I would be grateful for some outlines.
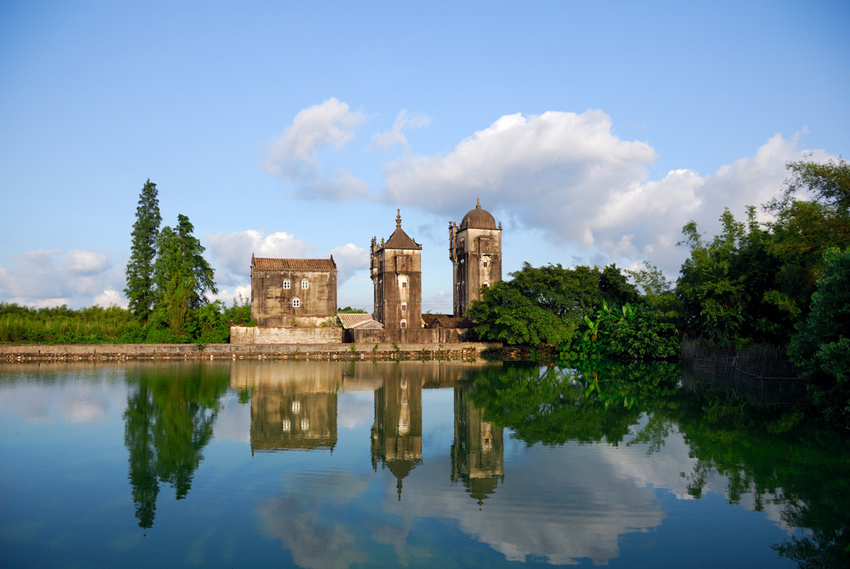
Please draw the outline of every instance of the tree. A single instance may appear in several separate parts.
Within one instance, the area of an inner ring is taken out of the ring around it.
[[[203,257],[204,248],[193,234],[194,229],[187,216],[179,214],[176,228],[165,227],[160,233],[157,245],[157,257],[154,267],[154,281],[156,285],[156,310],[178,340],[186,335],[190,309],[196,309],[207,303],[205,296],[206,292],[217,293],[214,281],[214,271]]]
[[[798,325],[789,347],[789,355],[805,379],[809,381],[809,391],[815,402],[820,405],[831,418],[843,421],[850,427],[850,248],[843,253],[837,248],[830,248],[823,254],[825,265],[817,285],[817,292],[812,296],[811,310],[805,322]]]
[[[154,308],[155,303],[154,276],[154,269],[160,225],[162,220],[159,208],[157,186],[148,179],[141,192],[136,212],[136,220],[133,226],[132,237],[131,254],[126,270],[126,281],[127,285],[124,292],[129,300],[129,309],[135,315],[146,322]]]
[[[524,262],[523,269],[511,274],[512,280],[498,282],[483,290],[481,301],[473,302],[466,315],[476,321],[475,329],[480,338],[515,344],[559,344],[570,340],[577,332],[585,316],[590,316],[605,300],[615,306],[637,297],[636,290],[613,264],[604,268],[582,266],[566,269],[559,265],[549,265],[536,268]]]

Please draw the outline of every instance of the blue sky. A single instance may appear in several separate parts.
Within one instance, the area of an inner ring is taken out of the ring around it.
[[[147,178],[157,184],[164,225],[175,225],[178,212],[189,216],[215,270],[221,298],[248,293],[250,256],[335,257],[340,268],[339,304],[372,309],[372,289],[367,270],[370,239],[390,236],[400,208],[405,231],[423,245],[423,309],[450,312],[451,268],[447,252],[447,227],[476,205],[476,197],[503,225],[505,279],[524,262],[634,266],[648,260],[674,278],[687,252],[677,245],[683,225],[692,219],[711,234],[725,206],[742,218],[746,204],[761,205],[781,189],[786,162],[808,155],[817,160],[850,156],[850,5],[846,1],[650,2],[49,2],[11,0],[0,4],[0,301],[39,306],[126,303],[121,293],[138,195]]]

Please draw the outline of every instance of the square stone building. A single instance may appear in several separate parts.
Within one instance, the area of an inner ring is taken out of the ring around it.
[[[335,325],[337,309],[337,267],[332,256],[328,259],[300,259],[258,258],[252,256],[251,269],[251,298],[252,318],[261,327],[267,328],[278,327],[317,327],[324,324],[330,326]]]

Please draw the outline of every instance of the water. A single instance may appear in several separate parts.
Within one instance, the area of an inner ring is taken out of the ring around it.
[[[806,426],[792,413],[753,422],[732,404],[702,403],[676,389],[672,368],[633,368],[594,385],[564,371],[522,366],[449,362],[359,363],[238,361],[229,363],[26,364],[0,367],[0,567],[230,567],[261,566],[319,568],[374,567],[504,567],[532,564],[627,567],[774,567],[839,566],[847,560],[850,455],[845,437]]]

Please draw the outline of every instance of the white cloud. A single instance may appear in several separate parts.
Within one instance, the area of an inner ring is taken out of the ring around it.
[[[538,229],[555,243],[580,245],[588,257],[626,264],[646,259],[674,276],[688,252],[675,244],[681,239],[681,228],[692,219],[712,235],[719,227],[717,220],[727,206],[737,218],[744,219],[746,205],[760,206],[781,190],[786,161],[802,159],[804,152],[797,149],[797,135],[787,139],[778,133],[755,151],[755,155],[721,167],[708,177],[687,169],[672,170],[661,180],[647,180],[648,167],[657,155],[649,143],[622,140],[612,133],[610,118],[602,111],[590,110],[583,113],[547,112],[539,116],[507,115],[458,144],[450,154],[430,156],[406,156],[387,164],[384,171],[387,201],[403,205],[411,205],[455,218],[480,196],[483,206],[498,218],[504,215],[507,228]],[[818,150],[811,154],[814,160],[828,159],[828,154]]]
[[[205,240],[213,260],[211,263],[215,270],[217,283],[227,285],[239,283],[250,277],[250,267],[252,255],[259,257],[290,258],[302,258],[314,253],[316,248],[286,232],[276,232],[268,235],[255,229],[227,234],[221,233],[206,236]]]
[[[329,252],[333,257],[338,269],[338,287],[351,278],[357,270],[368,269],[370,264],[369,255],[369,251],[364,248],[358,247],[351,243],[333,249]]]
[[[300,197],[348,200],[357,197],[369,197],[368,188],[365,183],[352,175],[344,168],[333,170],[322,165],[318,157],[318,151],[328,147],[340,150],[353,139],[355,128],[365,120],[365,114],[358,112],[351,112],[347,104],[331,97],[322,103],[300,111],[281,136],[270,145],[263,167],[266,171],[280,176],[295,187],[292,194]]]
[[[118,291],[114,289],[107,289],[94,298],[94,305],[107,308],[114,305],[127,309],[128,305],[128,300]]]
[[[373,143],[376,147],[383,148],[388,148],[397,145],[399,145],[407,149],[408,145],[404,130],[409,129],[420,128],[430,124],[430,119],[427,115],[420,113],[411,113],[409,116],[406,110],[402,110],[398,114],[391,129],[384,132],[375,134],[372,138]]]
[[[92,298],[98,295],[103,296],[107,290],[117,288],[124,277],[112,269],[113,264],[108,255],[92,250],[74,250],[64,254],[57,250],[37,250],[25,253],[17,258],[17,265],[10,268],[0,268],[0,297],[10,302],[37,307],[51,307],[66,304],[90,305]]]

